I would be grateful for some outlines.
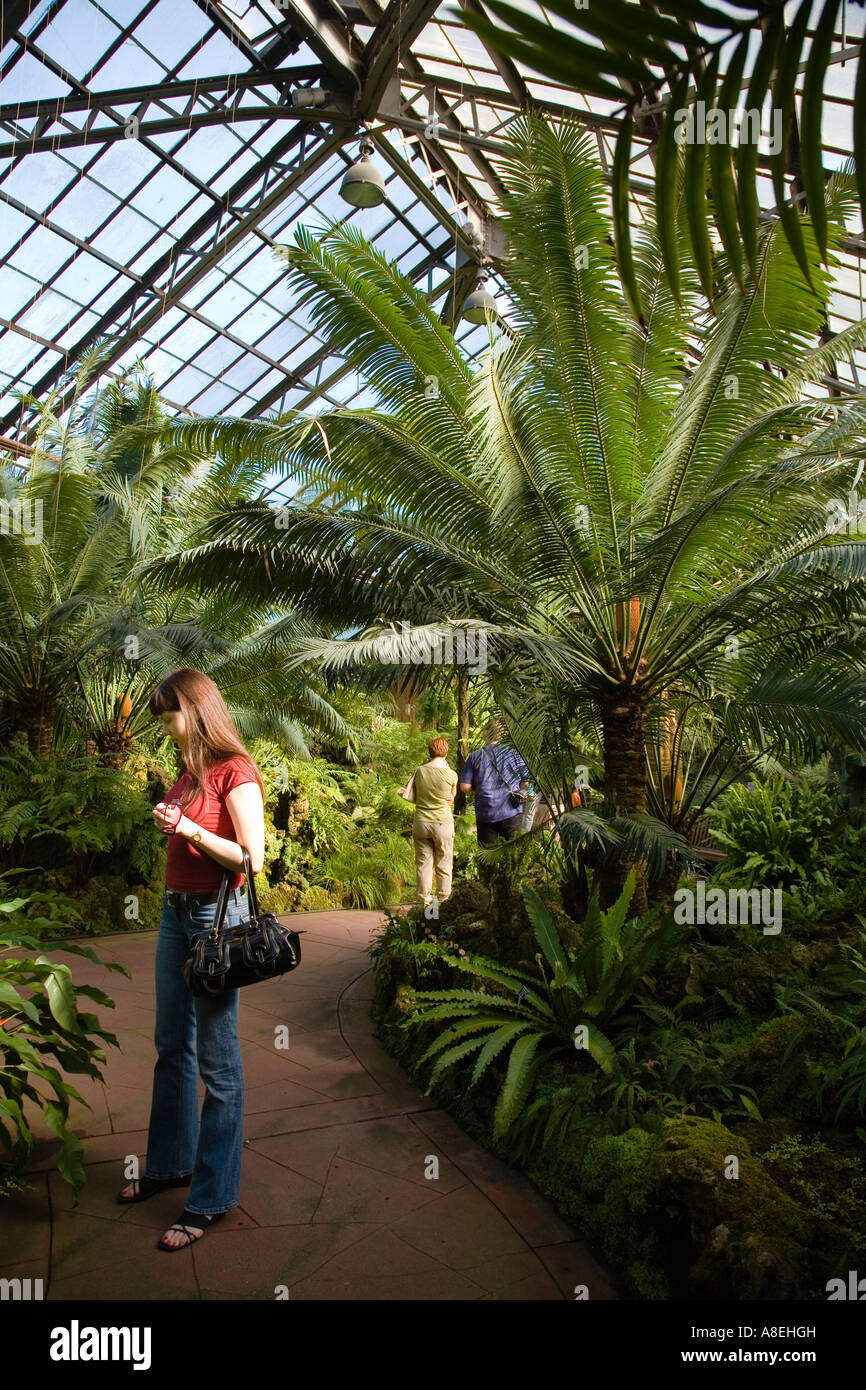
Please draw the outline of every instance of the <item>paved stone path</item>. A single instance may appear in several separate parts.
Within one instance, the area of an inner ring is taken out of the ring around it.
[[[167,1256],[154,1242],[180,1213],[186,1189],[168,1190],[139,1205],[117,1205],[125,1155],[138,1154],[143,1167],[154,1065],[153,931],[86,939],[102,958],[127,964],[132,980],[66,953],[75,982],[96,984],[117,1002],[115,1011],[87,1003],[116,1035],[123,1051],[108,1047],[103,1083],[70,1077],[93,1111],[75,1103],[70,1123],[82,1140],[88,1181],[74,1209],[70,1188],[55,1169],[59,1146],[32,1105],[26,1111],[38,1143],[24,1189],[0,1200],[2,1277],[43,1278],[46,1299],[274,1299],[277,1286],[286,1285],[291,1300],[573,1300],[575,1285],[586,1285],[591,1299],[616,1298],[601,1267],[528,1180],[475,1144],[433,1101],[417,1090],[374,1038],[369,1013],[373,989],[372,964],[364,949],[381,917],[372,911],[293,914],[292,924],[304,927],[302,967],[285,978],[242,990],[239,1023],[246,1087],[244,1156],[239,1205],[192,1247]],[[289,1027],[289,1049],[274,1048],[275,1027]],[[429,1155],[439,1158],[439,1178],[424,1177]]]

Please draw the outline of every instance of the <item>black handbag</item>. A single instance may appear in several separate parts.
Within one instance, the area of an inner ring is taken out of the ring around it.
[[[229,894],[229,881],[234,875],[226,871],[220,888],[212,928],[193,937],[193,946],[182,967],[184,978],[192,995],[215,994],[279,976],[296,968],[301,960],[299,933],[282,925],[273,913],[259,913],[249,852],[242,846],[250,913],[250,919],[233,928],[223,929]]]

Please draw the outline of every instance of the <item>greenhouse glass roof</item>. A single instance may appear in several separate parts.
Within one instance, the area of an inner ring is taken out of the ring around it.
[[[295,227],[339,217],[356,225],[411,277],[450,323],[474,279],[479,247],[492,270],[488,285],[507,310],[507,258],[498,233],[496,151],[509,125],[529,104],[551,113],[574,112],[595,134],[604,168],[609,169],[620,116],[615,103],[587,99],[491,51],[456,17],[456,4],[425,0],[220,0],[4,0],[0,38],[0,437],[23,443],[34,418],[16,394],[28,390],[40,398],[66,380],[68,369],[94,343],[112,340],[106,368],[117,375],[141,358],[167,402],[182,411],[244,415],[367,401],[363,383],[321,339],[291,297],[274,246],[291,242]],[[856,45],[863,31],[864,9],[852,5],[837,36],[826,86],[823,133],[825,167],[839,167],[849,155]],[[858,217],[845,244],[828,321],[833,332],[863,317],[863,237]],[[388,195],[377,208],[352,209],[338,190],[367,124]],[[642,217],[652,172],[648,140],[632,162],[633,221]],[[458,337],[470,358],[486,347],[487,328],[456,319]],[[846,389],[860,390],[866,362],[856,356],[838,370]],[[768,175],[758,183],[763,208],[775,205]],[[550,22],[562,23],[529,0],[522,6]],[[483,12],[482,0],[460,0],[461,8]]]

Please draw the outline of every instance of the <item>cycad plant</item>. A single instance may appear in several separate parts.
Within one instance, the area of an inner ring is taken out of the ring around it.
[[[268,735],[295,756],[308,756],[306,738],[311,729],[344,736],[347,727],[316,684],[284,672],[282,650],[298,636],[294,615],[273,605],[232,602],[220,594],[194,594],[176,587],[155,595],[140,578],[142,567],[183,546],[212,511],[240,503],[261,480],[261,464],[230,467],[214,459],[163,447],[165,411],[150,382],[135,374],[88,396],[85,392],[100,362],[97,352],[76,367],[77,393],[65,423],[54,416],[52,399],[41,403],[40,425],[32,458],[25,464],[3,469],[4,524],[0,533],[0,725],[7,734],[23,729],[32,753],[49,755],[59,734],[63,743],[88,736],[104,761],[121,766],[135,737],[154,724],[146,706],[151,689],[173,668],[192,665],[208,671],[220,685],[246,738]]]
[[[588,134],[526,117],[500,164],[512,312],[476,369],[422,295],[351,227],[332,227],[319,238],[302,228],[287,255],[288,280],[335,351],[343,353],[379,396],[379,407],[257,421],[196,421],[174,428],[174,446],[216,450],[228,461],[258,457],[303,483],[302,494],[278,516],[266,499],[229,509],[208,528],[207,541],[160,566],[164,584],[189,579],[256,602],[268,596],[330,625],[338,639],[309,643],[302,657],[337,673],[389,666],[424,670],[423,641],[438,632],[468,629],[486,642],[486,675],[505,709],[516,690],[522,710],[560,708],[563,729],[601,744],[606,812],[628,830],[603,889],[606,904],[618,895],[632,861],[638,866],[635,911],[644,908],[643,863],[656,821],[647,816],[647,758],[653,745],[667,746],[675,720],[711,708],[723,738],[735,748],[798,752],[830,731],[845,742],[859,738],[862,713],[859,634],[866,552],[859,534],[827,534],[831,499],[846,496],[864,452],[866,409],[861,401],[800,400],[803,386],[827,370],[827,351],[814,349],[831,287],[806,220],[803,232],[817,293],[807,287],[777,222],[760,227],[756,275],[741,292],[721,251],[714,257],[715,313],[702,301],[680,226],[683,300],[678,305],[666,275],[656,227],[649,221],[636,238],[636,269],[645,306],[645,332],[633,320],[616,273],[603,177]],[[528,718],[509,732],[532,765],[550,723]],[[851,203],[850,178],[831,183],[826,214],[835,237]],[[860,326],[834,340],[834,352],[864,337]],[[412,623],[423,594],[427,616]]]
[[[575,1057],[576,1051],[585,1052],[607,1076],[618,1078],[619,1062],[608,1031],[631,1001],[639,982],[683,932],[672,921],[640,920],[627,916],[634,886],[633,870],[618,901],[605,912],[599,908],[597,896],[592,897],[582,929],[582,945],[573,953],[562,945],[550,914],[534,890],[524,886],[523,895],[538,944],[537,975],[471,955],[436,954],[454,968],[487,983],[479,988],[412,991],[408,1028],[438,1023],[447,1024],[418,1060],[419,1067],[432,1060],[430,1088],[442,1074],[477,1054],[467,1085],[474,1087],[494,1062],[509,1058],[494,1112],[494,1137],[501,1137],[523,1112],[540,1069],[556,1057]],[[404,949],[422,958],[436,950],[424,942]]]

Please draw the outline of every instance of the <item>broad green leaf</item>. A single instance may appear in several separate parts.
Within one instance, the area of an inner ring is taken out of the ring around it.
[[[631,243],[629,212],[629,179],[632,130],[632,120],[629,113],[623,118],[615,149],[612,174],[612,197],[616,260],[621,280],[634,314],[641,327],[645,327]]]
[[[540,1033],[530,1033],[519,1038],[512,1047],[506,1077],[494,1113],[494,1136],[499,1137],[507,1131],[520,1111],[530,1088],[537,1064],[536,1051],[545,1034]]]
[[[482,1018],[471,1016],[454,1025],[437,1038],[433,1042],[418,1059],[420,1064],[436,1054],[455,1040],[481,1030],[492,1028],[498,1028],[502,1026],[502,1016]]]
[[[821,134],[824,84],[832,45],[839,0],[826,0],[815,31],[804,77],[801,105],[800,148],[802,176],[809,214],[822,259],[826,264],[827,252],[827,218],[825,200],[825,183],[822,153]]]
[[[696,139],[692,144],[686,144],[685,185],[686,208],[694,257],[703,291],[712,305],[713,297],[713,255],[707,220],[706,174],[707,146],[705,139]],[[696,106],[702,102],[704,111],[710,111],[714,101],[719,59],[716,52],[707,66],[697,86]]]
[[[737,179],[739,220],[747,260],[753,279],[757,281],[757,259],[758,198],[756,184],[758,149],[756,141],[741,139],[737,154]],[[780,4],[771,14],[756,58],[745,102],[746,112],[757,111],[759,121],[775,62],[777,49],[784,27],[784,7]]]
[[[475,1085],[491,1063],[508,1044],[525,1032],[529,1025],[525,1023],[506,1023],[485,1041],[484,1047],[476,1062],[470,1082],[470,1088]]]
[[[737,216],[736,195],[733,174],[732,130],[728,127],[726,141],[710,144],[709,149],[709,160],[714,203],[715,222],[738,288],[744,291],[742,244]],[[720,87],[718,107],[724,114],[734,110],[739,99],[743,72],[749,45],[749,32],[742,36]]]
[[[530,885],[524,885],[523,890],[524,903],[538,942],[550,967],[555,970],[557,962],[564,962],[566,954],[558,935],[554,922],[539,895]]]
[[[657,148],[655,178],[655,199],[657,226],[665,267],[674,297],[679,305],[681,301],[680,278],[680,263],[676,211],[678,151],[674,113],[684,109],[688,91],[688,74],[684,74],[674,86],[669,104],[663,120]]]
[[[46,1099],[44,1107],[46,1124],[62,1140],[62,1150],[58,1162],[58,1168],[61,1174],[73,1189],[75,1206],[78,1202],[78,1196],[87,1181],[83,1163],[83,1147],[80,1141],[67,1126],[67,1109],[55,1102]]]
[[[21,1107],[16,1100],[8,1096],[0,1098],[0,1116],[4,1115],[14,1120],[18,1134],[26,1145],[32,1146],[33,1136]],[[4,1129],[0,1126],[0,1137],[8,1138]]]
[[[608,1075],[614,1074],[617,1068],[615,1049],[609,1040],[589,1019],[581,1018],[579,1026],[586,1030],[586,1050],[604,1073]]]
[[[475,1052],[484,1045],[487,1039],[480,1037],[472,1037],[451,1047],[440,1055],[431,1072],[426,1093],[429,1095],[436,1082],[443,1073],[456,1063]]]
[[[41,1016],[39,1011],[32,1001],[25,998],[7,981],[0,980],[0,1013],[6,1014],[8,1006],[12,1005],[13,1009],[23,1013],[34,1022],[39,1023]]]
[[[54,966],[50,975],[45,981],[45,988],[52,1013],[59,1024],[69,1032],[76,1032],[80,1031],[78,1022],[74,991],[69,968],[64,966]]]

